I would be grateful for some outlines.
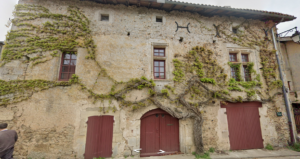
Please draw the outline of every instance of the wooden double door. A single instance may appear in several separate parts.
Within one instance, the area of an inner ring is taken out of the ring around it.
[[[160,109],[156,109],[146,113],[146,114],[142,116],[141,121],[141,138],[140,143],[141,153],[141,157],[154,156],[164,155],[169,154],[176,153],[180,151],[179,146],[179,121],[178,119],[173,117],[166,112]],[[159,150],[164,150],[164,153],[160,153],[158,152],[163,152]]]

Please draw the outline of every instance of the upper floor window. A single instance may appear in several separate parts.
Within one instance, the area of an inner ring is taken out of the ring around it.
[[[231,68],[231,78],[233,78],[237,81],[239,81],[237,78],[236,73],[237,75],[237,71],[236,68],[232,67]]]
[[[237,64],[241,67],[231,67],[231,78],[233,78],[237,81],[241,81],[242,80],[247,81],[251,81],[251,74],[250,70],[247,69],[248,65],[248,62],[251,62],[250,53],[249,55],[249,50],[246,51],[242,50],[229,50],[235,52],[233,53],[229,53],[229,61],[232,62],[233,66],[234,64],[238,65]],[[238,72],[240,72],[240,75],[237,75]]]
[[[165,49],[163,48],[154,48],[154,56],[160,56],[165,57]]]
[[[163,22],[163,18],[160,16],[156,16],[156,22],[158,22],[162,23]]]
[[[67,81],[71,78],[74,73],[75,75],[76,64],[77,56],[75,54],[67,53],[63,53],[61,61],[61,65],[60,69],[59,80],[63,81]]]
[[[231,53],[229,54],[230,58],[230,62],[237,62],[237,54],[235,53]]]
[[[242,62],[249,62],[248,55],[249,54],[242,54]]]
[[[244,81],[251,81],[251,74],[249,70],[247,69],[247,65],[243,65],[244,79]]]
[[[165,79],[165,60],[154,60],[154,78],[157,79]]]
[[[101,21],[109,21],[109,15],[107,14],[101,14]]]

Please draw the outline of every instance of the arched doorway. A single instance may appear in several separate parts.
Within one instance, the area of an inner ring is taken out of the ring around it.
[[[180,151],[179,144],[179,121],[178,119],[173,117],[169,114],[161,109],[156,109],[148,112],[141,117],[141,135],[140,146],[142,150],[141,151],[141,157],[154,156],[158,156],[160,155],[176,153]],[[159,153],[160,151],[161,150],[166,151],[163,153]]]

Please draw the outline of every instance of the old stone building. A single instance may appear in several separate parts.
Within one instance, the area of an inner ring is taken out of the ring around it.
[[[300,44],[293,41],[290,35],[287,37],[282,37],[278,40],[280,40],[280,49],[282,56],[282,60],[284,64],[284,71],[286,75],[286,79],[288,84],[287,87],[289,91],[290,95],[290,99],[293,107],[294,118],[298,135],[300,135],[300,103],[299,99],[300,89],[300,78],[299,80],[300,74],[298,70],[299,66],[298,60],[299,62],[300,58]]]
[[[95,0],[20,0],[15,10],[12,30],[7,34],[6,44],[1,56],[0,79],[0,122],[6,122],[20,134],[15,149],[15,156],[19,158],[77,158],[137,156],[149,156],[165,154],[204,152],[211,148],[219,150],[233,150],[262,148],[269,144],[282,147],[291,139],[286,110],[281,89],[282,83],[278,74],[275,53],[270,31],[274,25],[282,21],[289,21],[296,18],[287,14],[185,3],[173,1]],[[133,150],[141,149],[140,154]]]

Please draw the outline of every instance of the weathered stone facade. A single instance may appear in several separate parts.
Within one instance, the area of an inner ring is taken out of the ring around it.
[[[120,5],[107,5],[90,2],[51,0],[43,1],[33,0],[20,0],[19,4],[31,4],[40,5],[49,9],[51,13],[66,14],[69,6],[79,7],[85,15],[91,21],[90,26],[92,36],[96,46],[96,60],[89,60],[85,58],[88,54],[87,49],[79,47],[72,51],[77,51],[76,74],[87,88],[98,94],[109,94],[114,83],[109,77],[98,76],[101,68],[97,65],[97,61],[106,71],[109,76],[119,82],[144,76],[153,80],[153,47],[166,48],[166,80],[155,80],[155,88],[158,93],[167,85],[174,86],[173,75],[174,68],[172,60],[176,57],[181,57],[188,53],[194,46],[205,46],[213,51],[219,65],[224,68],[224,72],[230,76],[229,52],[249,54],[250,61],[254,63],[254,70],[261,75],[260,47],[247,47],[235,44],[230,37],[217,38],[213,24],[224,24],[229,31],[235,26],[242,24],[246,20],[242,18],[222,16],[206,17],[197,14],[175,11],[169,12],[141,7]],[[142,115],[149,111],[158,107],[153,104],[133,111],[131,107],[124,107],[115,99],[110,100],[106,99],[95,102],[87,91],[82,91],[80,85],[60,86],[28,94],[29,99],[19,102],[5,105],[0,107],[0,122],[6,122],[11,126],[8,128],[17,130],[20,138],[15,147],[15,156],[19,158],[82,158],[85,151],[87,124],[88,117],[98,115],[113,115],[115,120],[113,131],[113,157],[120,157],[126,155],[139,155],[131,150],[140,148],[140,127]],[[285,108],[282,95],[276,95],[273,102],[265,102],[259,110],[260,120],[264,146],[269,143],[275,146],[283,146],[290,139]],[[14,80],[33,80],[40,79],[54,81],[58,81],[61,59],[61,52],[59,57],[50,58],[49,52],[39,52],[50,59],[33,67],[31,63],[22,63],[27,59],[14,60],[0,67],[0,79],[5,81]],[[220,108],[220,99],[215,99],[214,102],[199,108],[203,113],[203,137],[204,149],[207,150],[211,147],[221,150],[230,150],[228,123],[225,108]],[[195,151],[193,132],[193,118],[179,120],[180,142],[180,150],[184,153],[191,153]],[[134,90],[126,95],[126,100],[134,102],[149,97],[148,90]],[[264,39],[265,33],[261,30],[266,26],[265,22],[247,19],[251,29],[256,32],[258,37]],[[232,92],[231,96],[247,98],[247,92]],[[180,29],[176,32],[175,20],[180,26],[186,26],[189,22],[189,34],[186,29]],[[34,24],[40,25],[48,20],[40,18],[30,21]],[[109,21],[100,21],[101,14],[109,14]],[[162,98],[160,102],[172,108],[177,107],[175,102],[172,106]],[[261,94],[266,95],[263,88],[267,87],[263,78],[262,83]],[[164,18],[162,23],[155,22],[156,16]],[[283,112],[283,117],[276,117],[276,111]],[[261,96],[255,95],[254,100],[261,100]],[[40,56],[36,54],[32,54],[30,58]],[[281,89],[271,91],[271,95],[275,93]],[[112,106],[116,108],[115,112],[111,111]],[[180,92],[182,88],[178,88],[175,92]],[[13,97],[13,93],[4,97]],[[12,30],[19,28],[13,25]],[[243,32],[246,28],[240,28]]]

